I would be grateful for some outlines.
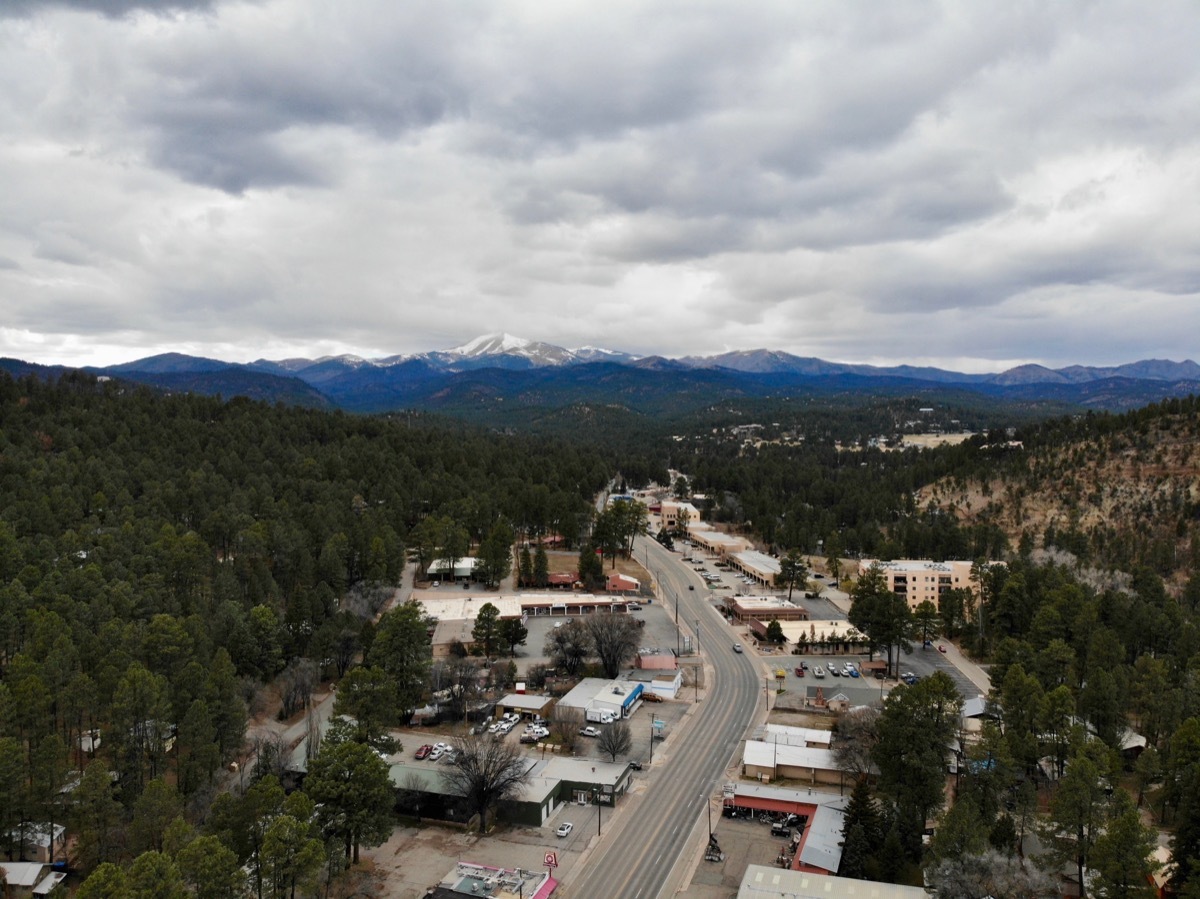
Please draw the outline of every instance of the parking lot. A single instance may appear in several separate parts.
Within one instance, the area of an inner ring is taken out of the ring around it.
[[[672,613],[663,603],[645,598],[638,598],[639,610],[627,613],[644,623],[639,645],[640,649],[670,652],[683,645],[683,637],[690,632],[685,628],[682,634],[677,635]],[[556,626],[561,626],[573,618],[581,616],[569,615],[531,615],[526,622],[528,633],[526,644],[518,649],[516,661],[519,672],[523,673],[536,664],[549,665],[551,660],[544,653],[546,639]]]

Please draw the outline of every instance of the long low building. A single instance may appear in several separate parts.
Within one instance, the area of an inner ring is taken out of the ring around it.
[[[777,558],[755,550],[744,550],[730,555],[727,560],[731,566],[761,584],[774,587],[781,572],[781,565]]]
[[[829,748],[832,742],[832,731],[828,730],[773,724],[766,724],[761,729],[761,734],[756,732],[754,738],[763,742],[774,743],[793,746],[804,746],[812,748]]]
[[[799,815],[804,821],[790,866],[793,870],[833,874],[840,868],[844,822],[844,812],[849,800],[845,797],[811,789],[801,790],[746,783],[735,783],[725,785],[723,802],[724,808],[747,809],[754,812],[785,813]]]
[[[635,592],[609,596],[559,591],[547,593],[495,594],[486,593],[478,594],[464,592],[458,595],[439,591],[414,591],[413,600],[420,604],[425,615],[436,621],[432,639],[434,658],[444,658],[450,656],[458,644],[469,647],[474,640],[473,629],[478,614],[483,605],[490,604],[498,610],[500,620],[521,620],[541,616],[564,616],[628,612],[650,599],[641,597]]]
[[[813,784],[841,785],[844,775],[838,767],[832,750],[818,747],[791,745],[787,743],[747,740],[743,752],[743,773],[749,777],[801,781]]]
[[[438,620],[474,620],[482,606],[489,603],[498,609],[501,618],[589,614],[602,611],[626,612],[631,603],[636,605],[648,601],[642,598],[622,595],[601,595],[559,592],[510,594],[464,593],[460,595],[448,594],[437,591],[414,591],[413,599],[421,605],[428,616]]]
[[[498,804],[500,817],[507,822],[536,826],[544,825],[563,805],[599,802],[612,807],[631,787],[633,770],[628,763],[608,763],[596,760],[552,757],[541,759],[530,756],[526,763],[527,780],[515,795]],[[444,778],[442,766],[401,757],[390,764],[389,775],[397,794],[397,805],[404,812],[426,818],[464,823],[461,798],[452,793]]]
[[[725,598],[725,605],[734,619],[741,622],[750,621],[808,621],[809,612],[802,606],[782,596],[733,596]]]
[[[930,895],[924,888],[866,881],[810,872],[789,871],[760,865],[748,865],[735,899],[929,899]]]

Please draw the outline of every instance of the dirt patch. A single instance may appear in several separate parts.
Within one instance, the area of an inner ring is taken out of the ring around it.
[[[617,557],[615,569],[611,559],[605,558],[603,569],[606,575],[615,572],[636,578],[645,585],[650,585],[650,576],[642,564],[634,558]],[[547,553],[549,570],[550,574],[573,573],[578,571],[579,554],[577,552],[553,551]]]

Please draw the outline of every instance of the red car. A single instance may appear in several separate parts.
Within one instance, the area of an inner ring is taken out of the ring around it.
[[[428,757],[433,748],[432,745],[426,744],[418,748],[415,753],[415,758],[418,760],[422,760]]]
[[[795,675],[798,677],[805,677],[805,672],[804,668],[800,667],[796,667],[794,670]]]

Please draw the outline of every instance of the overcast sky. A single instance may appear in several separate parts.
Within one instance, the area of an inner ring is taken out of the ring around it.
[[[210,0],[4,0],[0,5],[0,354],[46,363],[107,364],[171,350],[237,361],[350,352],[371,357],[451,347],[493,330],[570,347],[592,345],[666,357],[764,347],[845,362],[933,364],[978,372],[1033,361],[1054,366],[1200,357],[1200,3],[1182,2],[681,2]]]

